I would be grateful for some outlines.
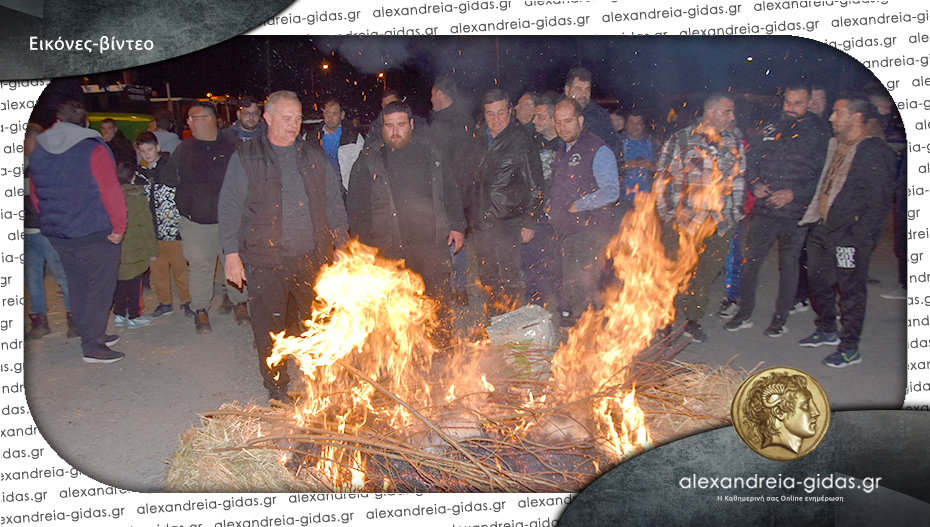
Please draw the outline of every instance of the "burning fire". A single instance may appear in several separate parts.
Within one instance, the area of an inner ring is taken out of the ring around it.
[[[509,409],[499,408],[492,400],[512,388],[501,388],[488,379],[496,370],[476,358],[475,349],[463,350],[445,360],[443,369],[433,367],[436,351],[428,336],[436,322],[433,303],[425,297],[422,278],[403,268],[403,262],[378,258],[375,250],[354,240],[317,276],[317,307],[299,338],[277,334],[269,365],[292,356],[305,376],[306,388],[296,407],[298,424],[310,434],[330,431],[314,468],[340,490],[362,489],[366,484],[367,457],[338,438],[355,437],[362,428],[378,430],[380,435],[408,449],[451,447],[467,458],[470,454],[458,445],[458,440],[482,436],[481,422],[494,422],[496,414],[518,411],[519,419],[508,418],[509,434],[556,440],[594,438],[599,449],[619,461],[652,446],[643,411],[636,402],[635,389],[620,393],[638,353],[649,347],[659,329],[675,321],[674,298],[685,287],[699,255],[699,242],[716,227],[710,219],[692,233],[675,228],[680,241],[676,256],[669,258],[661,241],[661,225],[655,213],[655,196],[662,193],[665,183],[659,180],[652,193],[639,193],[607,249],[618,283],[605,290],[602,305],[587,309],[553,357],[550,382],[514,395],[517,400]],[[718,196],[689,196],[690,203],[719,204]]]

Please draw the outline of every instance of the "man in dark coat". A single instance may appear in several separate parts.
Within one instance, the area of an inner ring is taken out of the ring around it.
[[[464,170],[469,140],[474,136],[475,122],[468,113],[455,81],[449,76],[437,78],[431,91],[432,112],[427,136],[439,150],[443,158],[444,168],[453,178],[461,192],[468,180]],[[468,305],[467,284],[467,255],[464,247],[458,247],[456,252],[451,254],[452,270],[452,281],[454,302],[459,305]],[[416,116],[414,116],[414,133],[416,136]]]
[[[512,107],[504,90],[494,89],[484,95],[483,106],[486,125],[478,130],[469,147],[467,159],[467,172],[472,176],[463,194],[466,217],[474,233],[480,282],[486,291],[486,314],[493,316],[510,311],[518,304],[524,288],[520,277],[521,261],[520,245],[534,238],[536,224],[542,216],[542,171],[540,159],[532,138],[511,122]]]
[[[829,133],[816,115],[807,113],[810,95],[806,86],[791,86],[785,90],[782,116],[776,121],[766,124],[754,137],[747,150],[747,176],[749,188],[756,197],[743,260],[741,289],[738,303],[739,311],[724,327],[730,332],[753,326],[751,318],[755,305],[755,295],[760,269],[766,255],[777,240],[779,249],[779,286],[774,315],[764,334],[771,337],[781,337],[787,330],[786,321],[796,293],[801,253],[809,227],[797,225],[813,195],[826,153]]]
[[[817,314],[815,333],[798,342],[803,347],[817,347],[824,345],[838,346],[838,350],[823,360],[825,365],[838,368],[860,363],[862,359],[858,346],[865,317],[869,261],[891,205],[894,186],[895,156],[884,140],[867,132],[866,123],[875,116],[874,109],[864,97],[849,95],[839,97],[834,104],[830,119],[835,136],[830,140],[824,166],[817,188],[800,224],[812,225],[807,243],[811,304]],[[837,301],[842,331],[837,333]]]
[[[423,277],[427,295],[439,302],[436,342],[441,346],[448,344],[452,324],[449,297],[451,292],[450,277],[449,246],[456,252],[464,243],[465,222],[458,185],[444,163],[440,151],[430,142],[414,137],[413,113],[405,102],[392,102],[383,109],[382,142],[366,147],[353,167],[346,204],[351,232],[363,243],[379,248],[382,256],[392,259],[404,259],[407,268]]]
[[[584,68],[574,68],[567,73],[564,89],[566,97],[574,98],[581,107],[584,120],[584,128],[590,131],[603,140],[612,151],[618,156],[621,151],[621,144],[608,111],[591,100],[592,86],[593,77],[590,71]]]
[[[332,259],[335,246],[345,243],[347,222],[338,179],[322,150],[316,145],[298,139],[302,121],[302,108],[295,92],[280,91],[270,94],[265,104],[264,118],[268,127],[266,135],[242,143],[230,160],[219,200],[220,237],[224,252],[226,279],[239,286],[248,281],[254,341],[257,349],[260,371],[271,398],[286,402],[289,379],[285,362],[271,368],[265,362],[271,353],[273,342],[270,334],[285,331],[285,315],[289,294],[295,299],[302,319],[309,319],[314,296],[313,287],[318,269]]]

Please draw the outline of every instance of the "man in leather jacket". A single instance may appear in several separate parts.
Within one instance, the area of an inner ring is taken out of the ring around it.
[[[469,146],[466,173],[471,175],[462,196],[467,219],[474,233],[480,281],[486,292],[486,314],[492,316],[509,311],[519,302],[523,288],[520,272],[521,264],[521,244],[528,242],[534,237],[536,224],[542,213],[542,171],[540,159],[531,138],[512,122],[512,108],[509,97],[503,90],[493,89],[485,94],[482,102],[486,124],[480,128]]]

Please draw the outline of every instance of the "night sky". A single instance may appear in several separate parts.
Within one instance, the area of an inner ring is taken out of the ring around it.
[[[578,65],[591,69],[594,75],[593,98],[605,100],[604,105],[642,109],[658,123],[667,119],[668,110],[689,101],[688,114],[708,93],[720,91],[769,96],[793,82],[823,83],[831,94],[859,89],[876,78],[851,57],[822,43],[795,37],[514,37],[257,37],[243,36],[184,57],[129,70],[130,83],[150,86],[162,97],[170,81],[172,96],[203,97],[207,94],[238,96],[244,94],[262,97],[277,89],[295,90],[304,100],[306,113],[312,115],[319,97],[326,93],[337,93],[365,124],[377,115],[383,85],[400,91],[417,114],[428,115],[431,82],[439,75],[453,75],[473,104],[496,82],[515,99],[524,91],[562,90],[565,72]],[[123,78],[123,71],[89,76],[92,83],[115,82]],[[740,114],[743,126],[760,111],[755,107]]]

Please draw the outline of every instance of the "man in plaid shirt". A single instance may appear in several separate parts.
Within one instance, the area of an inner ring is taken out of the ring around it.
[[[676,132],[664,145],[657,167],[656,177],[659,194],[656,208],[659,218],[669,227],[663,230],[666,235],[674,233],[670,223],[675,222],[685,232],[694,236],[706,222],[713,222],[715,228],[701,242],[703,246],[693,273],[690,287],[681,300],[681,306],[687,320],[685,332],[695,342],[705,342],[706,335],[698,323],[707,304],[707,291],[715,278],[723,269],[724,263],[735,229],[743,214],[745,159],[741,133],[735,126],[734,100],[728,94],[715,94],[705,99],[703,116],[700,122]],[[675,244],[666,236],[670,250]]]

